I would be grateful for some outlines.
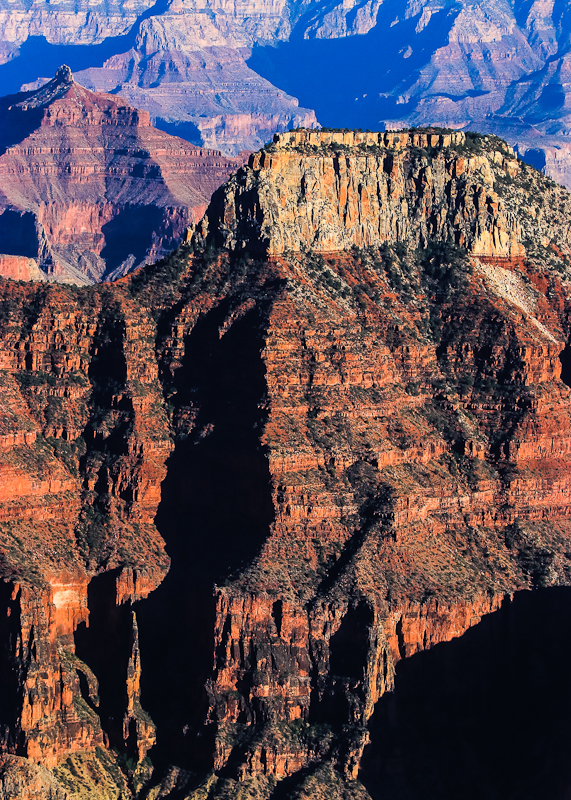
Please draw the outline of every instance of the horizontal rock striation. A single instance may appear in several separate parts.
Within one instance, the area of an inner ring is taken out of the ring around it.
[[[63,788],[93,787],[94,774],[108,796],[240,797],[319,796],[324,784],[335,796],[365,799],[375,793],[362,761],[375,713],[391,691],[399,696],[398,666],[456,640],[509,607],[516,591],[570,585],[571,460],[569,193],[522,163],[500,140],[439,131],[369,134],[305,131],[281,136],[217,192],[193,238],[165,261],[108,285],[83,289],[3,282],[0,348],[5,404],[0,516],[3,550],[2,672],[11,710],[2,723],[2,749],[16,776],[33,761],[49,769]],[[372,741],[366,761],[385,762]],[[103,645],[109,640],[117,656],[112,663]],[[142,757],[149,752],[155,775]]]
[[[111,571],[112,580],[104,590],[111,618],[154,589],[168,569],[168,560],[153,522],[170,444],[166,420],[157,405],[157,378],[145,323],[140,319],[133,329],[125,330],[121,302],[97,291],[78,305],[75,295],[46,285],[37,293],[32,284],[2,283],[2,384],[4,397],[0,454],[0,533],[2,544],[2,659],[3,690],[2,751],[52,767],[76,753],[102,747],[110,734],[116,748],[147,748],[154,742],[138,703],[138,650],[117,671],[125,670],[125,737],[110,733],[104,709],[98,717],[98,682],[92,670],[77,656],[75,636],[83,630],[82,648],[90,633],[90,580],[102,570]],[[129,734],[129,720],[133,721],[133,735]]]
[[[0,249],[6,252],[0,265],[3,275],[19,279],[46,276],[51,279],[86,284],[118,276],[167,253],[180,242],[189,223],[199,220],[214,189],[243,161],[224,158],[219,151],[207,151],[152,128],[148,113],[132,108],[119,98],[94,94],[75,83],[69,69],[62,66],[53,80],[37,91],[7,98],[0,128]],[[23,266],[17,267],[7,256],[34,259],[42,272]],[[125,235],[126,227],[134,233]]]

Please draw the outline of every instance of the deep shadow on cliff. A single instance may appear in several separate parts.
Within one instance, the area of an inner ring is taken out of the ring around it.
[[[541,797],[559,800],[571,798],[571,767],[568,754],[571,693],[568,668],[571,658],[571,589],[552,588],[533,592],[518,593],[498,611],[489,615],[462,636],[401,661],[397,667],[394,691],[382,697],[370,722],[371,744],[366,748],[359,777],[374,799],[409,800],[444,800],[482,798],[489,800],[536,800]]]
[[[128,663],[132,645],[132,626],[130,604],[116,605],[115,583],[119,570],[104,573],[91,580],[88,590],[88,603],[90,612],[89,625],[80,624],[75,634],[76,655],[92,668],[99,682],[99,706],[98,711],[103,729],[108,736],[110,745],[120,752],[123,750],[123,719],[127,706],[126,683]],[[90,707],[94,708],[84,678],[80,675],[80,679],[83,698]]]
[[[270,46],[256,45],[247,64],[265,78],[299,99],[300,104],[314,109],[321,124],[327,126],[361,127],[377,130],[383,119],[399,114],[403,115],[410,112],[416,103],[397,105],[394,97],[384,97],[382,92],[388,92],[401,82],[413,84],[420,70],[437,47],[445,45],[451,23],[458,11],[449,9],[435,13],[427,26],[420,33],[414,34],[420,15],[414,16],[391,28],[395,13],[392,5],[380,5],[376,26],[366,35],[344,37],[336,39],[304,38],[303,33],[314,11],[309,11],[302,17],[289,41]],[[414,37],[414,53],[403,62],[402,53]],[[374,64],[374,69],[363,69],[363,63]],[[390,38],[385,35],[389,28],[391,32]]]
[[[141,651],[145,666],[142,681],[142,701],[158,727],[158,742],[151,756],[157,766],[179,763],[199,772],[211,767],[212,745],[210,729],[203,727],[207,709],[205,683],[211,672],[215,608],[213,587],[255,556],[268,531],[273,516],[268,465],[257,438],[264,414],[260,406],[266,389],[263,363],[260,356],[262,315],[257,309],[243,316],[221,339],[218,332],[227,312],[226,302],[203,317],[187,339],[184,362],[176,377],[175,405],[191,405],[198,409],[194,434],[180,439],[170,459],[156,522],[172,560],[172,568],[162,585],[138,609]]]

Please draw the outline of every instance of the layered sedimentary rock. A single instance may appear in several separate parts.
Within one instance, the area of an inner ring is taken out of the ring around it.
[[[0,58],[12,58],[22,45],[21,68],[29,82],[46,75],[41,62],[30,72],[35,53],[27,37],[43,35],[52,46],[42,46],[49,59],[61,45],[96,44],[91,52],[68,50],[83,71],[80,79],[91,89],[117,92],[165,126],[179,126],[194,142],[235,154],[242,148],[257,149],[275,131],[298,125],[326,124],[377,129],[385,121],[391,127],[438,124],[502,135],[523,153],[538,149],[552,178],[569,180],[568,10],[540,2],[493,3],[488,0],[467,3],[400,0],[386,5],[378,2],[311,4],[297,0],[230,5],[210,0],[199,3],[175,0],[168,3],[107,6],[106,15],[79,1],[72,16],[66,4],[35,3],[32,12],[16,1],[0,11]],[[6,79],[16,72],[13,62],[5,67]]]
[[[53,80],[37,91],[5,98],[0,126],[0,243],[2,275],[25,279],[47,278],[78,283],[90,283],[116,276],[168,253],[182,238],[188,224],[200,218],[214,189],[242,162],[225,158],[218,151],[203,150],[151,127],[148,113],[128,106],[121,98],[95,94],[76,84],[68,68],[61,68]]]
[[[4,282],[0,335],[4,389],[2,500],[4,606],[2,671],[10,712],[2,721],[3,775],[28,769],[52,792],[98,787],[103,796],[181,797],[303,796],[377,797],[362,757],[375,711],[393,690],[399,664],[456,640],[509,606],[514,591],[570,585],[571,398],[569,380],[570,194],[518,160],[500,139],[441,131],[365,134],[305,132],[284,134],[218,191],[192,239],[167,260],[108,285],[84,289]],[[372,742],[367,763],[383,760]],[[167,577],[164,542],[172,561]]]
[[[214,241],[233,250],[257,251],[270,256],[311,249],[317,252],[333,252],[347,250],[353,246],[366,247],[407,242],[412,246],[426,246],[429,240],[451,241],[477,255],[516,258],[524,255],[519,222],[505,208],[494,188],[493,164],[499,164],[509,177],[520,169],[512,151],[505,148],[468,161],[458,156],[458,151],[467,148],[464,133],[328,133],[298,131],[278,136],[272,146],[252,156],[246,169],[226,184],[214,198],[201,229],[201,237],[208,239],[208,226],[212,229]],[[410,150],[420,150],[440,151],[439,157],[417,170],[410,171]],[[324,150],[323,158],[315,158],[314,147]]]
[[[235,155],[244,149],[257,149],[272,138],[274,132],[300,127],[317,127],[314,110],[299,107],[297,99],[287,94],[249,68],[246,63],[254,39],[255,17],[240,18],[240,10],[236,8],[234,20],[220,8],[209,14],[181,3],[171,3],[167,12],[142,22],[133,47],[127,52],[112,56],[100,68],[94,67],[80,72],[77,78],[91,89],[119,93],[135,106],[148,110],[158,126],[173,132],[182,131],[192,140],[207,147],[218,147],[230,155]],[[262,27],[272,27],[276,20],[264,18],[264,5],[258,17]]]
[[[153,524],[166,457],[170,448],[166,421],[156,402],[156,374],[144,324],[126,332],[120,302],[101,291],[88,296],[78,307],[72,295],[44,285],[37,295],[32,285],[5,283],[2,288],[3,385],[1,518],[3,591],[3,703],[2,750],[52,768],[73,754],[103,746],[106,735],[131,748],[152,744],[138,701],[136,648],[123,664],[121,652],[115,652],[118,681],[124,671],[126,735],[104,734],[96,709],[105,715],[105,684],[99,692],[93,671],[78,658],[73,634],[83,630],[82,647],[89,653],[88,581],[102,569],[110,570],[111,579],[103,589],[109,633],[116,617],[127,614],[130,603],[147,594],[160,582],[169,565],[162,541]],[[38,310],[29,318],[24,310],[31,300]],[[116,330],[111,349],[109,330]]]

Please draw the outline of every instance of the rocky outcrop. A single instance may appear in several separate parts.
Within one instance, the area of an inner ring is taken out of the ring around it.
[[[10,59],[22,46],[21,70],[15,69],[16,61],[5,65],[5,86],[25,71],[27,83],[41,77],[41,65],[29,72],[35,54],[28,37],[44,35],[52,47],[42,46],[49,59],[65,44],[102,44],[80,53],[70,48],[69,55],[81,64],[81,80],[88,88],[120,94],[137,107],[146,109],[161,127],[183,134],[195,143],[236,154],[242,149],[257,149],[276,131],[319,123],[376,129],[384,121],[391,129],[419,125],[443,125],[501,135],[523,152],[537,151],[552,179],[569,181],[568,12],[539,2],[500,4],[482,0],[476,4],[401,0],[388,6],[373,0],[314,7],[302,2],[251,2],[244,6],[205,1],[200,3],[110,4],[105,16],[79,1],[71,12],[67,4],[35,3],[33,14],[16,1],[0,14],[0,59]]]
[[[45,276],[39,268],[36,260],[25,256],[9,255],[0,255],[0,275],[6,278],[10,278],[14,280],[45,280]]]
[[[332,252],[399,242],[415,247],[426,246],[429,240],[452,241],[478,255],[517,258],[524,254],[517,220],[509,218],[494,188],[493,164],[498,163],[508,177],[520,169],[511,151],[503,150],[470,159],[458,158],[457,149],[465,147],[466,137],[461,133],[323,133],[303,131],[276,135],[272,146],[252,156],[247,167],[227,183],[214,198],[207,218],[216,242],[233,250],[259,250],[270,256],[310,248],[317,252]],[[425,164],[414,153],[428,149],[437,155]]]
[[[279,136],[273,147],[258,155],[215,196],[196,244],[225,246],[230,254],[209,268],[209,285],[216,285],[213,268],[239,281],[247,262],[256,270],[256,283],[235,297],[223,318],[209,312],[222,342],[249,312],[248,297],[272,292],[272,305],[264,315],[261,352],[266,388],[255,424],[268,454],[273,518],[251,564],[241,565],[217,598],[214,672],[209,681],[210,722],[217,730],[214,768],[220,797],[255,784],[262,797],[271,792],[252,781],[290,778],[289,789],[326,759],[351,780],[357,778],[369,720],[378,698],[394,686],[395,664],[414,653],[458,636],[497,608],[505,596],[525,586],[565,583],[570,565],[550,557],[568,525],[567,470],[568,388],[560,382],[560,356],[567,338],[566,301],[548,252],[568,253],[567,194],[542,181],[496,140],[434,132],[397,134],[303,133]],[[495,224],[515,250],[504,250],[502,235],[490,235],[482,247],[481,229]],[[195,422],[220,424],[204,410]],[[196,443],[195,458],[208,449],[207,438]],[[547,519],[557,532],[552,540],[540,521]],[[209,396],[197,372],[196,395]],[[468,249],[465,257],[454,245],[454,235]],[[545,468],[550,476],[546,483],[536,480]],[[483,198],[480,219],[473,198]]]
[[[0,343],[4,398],[0,527],[3,555],[2,690],[11,701],[1,732],[3,753],[50,769],[63,789],[106,791],[103,796],[270,797],[321,797],[326,785],[334,797],[367,798],[362,762],[375,712],[391,693],[399,694],[399,665],[452,644],[510,606],[514,593],[571,584],[569,547],[571,422],[569,379],[569,193],[522,163],[498,140],[437,130],[379,134],[294,132],[280,137],[217,192],[193,238],[165,261],[108,285],[80,289],[4,281]],[[367,760],[381,759],[373,740]]]
[[[41,89],[6,99],[0,131],[0,249],[5,250],[0,267],[4,276],[18,279],[43,278],[85,284],[115,277],[168,253],[183,237],[187,225],[200,218],[214,189],[243,162],[222,157],[219,151],[207,151],[152,128],[148,113],[131,108],[120,98],[94,94],[75,83],[68,67],[61,67],[55,78]]]

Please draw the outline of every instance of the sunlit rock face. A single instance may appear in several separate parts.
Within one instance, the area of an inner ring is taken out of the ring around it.
[[[570,369],[570,195],[518,159],[502,140],[448,131],[292,132],[283,134],[220,188],[187,242],[167,259],[109,284],[79,288],[1,280],[0,361],[3,398],[0,433],[1,644],[0,780],[6,793],[28,783],[33,800],[53,800],[80,791],[106,798],[192,797],[299,797],[368,798],[415,787],[408,762],[435,763],[433,740],[426,745],[410,732],[417,694],[429,711],[428,727],[474,722],[474,731],[487,731],[488,705],[470,706],[470,698],[507,697],[503,681],[542,693],[554,674],[557,693],[542,700],[542,730],[518,738],[523,748],[498,774],[523,790],[520,765],[545,749],[543,732],[568,714],[567,665],[557,633],[569,617],[571,440]],[[483,786],[480,759],[488,746],[473,737],[479,758],[439,773],[452,800],[473,769],[476,787]],[[422,695],[424,675],[442,690],[444,672],[471,711],[458,720],[444,702]],[[567,753],[562,746],[550,748],[550,787],[566,776]]]
[[[452,131],[420,133],[399,132],[373,133],[299,131],[277,135],[272,145],[251,157],[246,167],[215,195],[201,229],[203,237],[211,226],[215,240],[234,250],[261,250],[268,255],[281,255],[288,251],[300,252],[310,246],[315,252],[336,252],[348,249],[406,242],[411,247],[426,246],[429,240],[453,241],[476,255],[515,258],[524,256],[519,223],[508,214],[494,186],[494,167],[500,166],[508,177],[519,173],[521,168],[512,151],[504,148],[466,159],[458,156],[458,151],[466,150],[466,135]],[[411,153],[430,152],[433,156],[424,168],[411,170]],[[453,207],[447,201],[451,194],[455,197]]]
[[[212,192],[243,160],[224,158],[219,151],[201,149],[152,127],[148,113],[131,107],[121,98],[90,92],[75,82],[69,67],[60,68],[55,78],[38,90],[4,98],[0,130],[0,274],[17,279],[46,279],[85,284],[120,276],[171,251],[182,239],[187,226],[201,218]]]

